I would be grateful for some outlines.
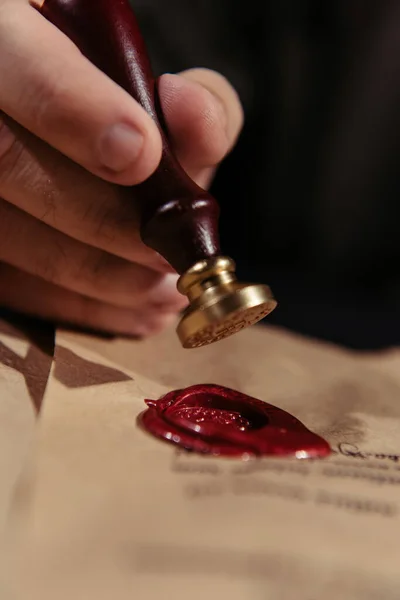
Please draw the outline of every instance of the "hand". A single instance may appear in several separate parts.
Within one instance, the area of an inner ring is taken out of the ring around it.
[[[0,0],[0,305],[44,318],[125,335],[147,335],[167,325],[185,304],[185,300],[176,290],[177,276],[162,258],[141,242],[138,229],[138,217],[134,204],[125,197],[126,190],[114,184],[133,185],[146,179],[157,167],[161,154],[161,140],[155,124],[140,106],[123,90],[87,61],[72,43],[24,0]],[[196,69],[176,75],[163,75],[159,87],[162,106],[175,150],[183,167],[203,187],[208,186],[216,166],[233,146],[242,124],[242,111],[236,94],[227,81],[215,72]]]

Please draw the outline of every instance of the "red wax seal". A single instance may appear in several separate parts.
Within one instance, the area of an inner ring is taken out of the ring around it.
[[[296,418],[279,408],[231,389],[212,384],[202,384],[170,392],[158,400],[144,400],[149,408],[138,417],[139,423],[145,430],[154,435],[187,450],[205,454],[243,458],[272,455],[283,456],[294,456],[298,458],[317,458],[329,455],[331,451],[329,444],[320,437],[310,431]]]

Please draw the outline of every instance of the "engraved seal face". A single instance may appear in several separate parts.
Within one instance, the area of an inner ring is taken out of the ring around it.
[[[190,348],[195,348],[219,341],[236,333],[245,328],[258,322],[269,314],[272,309],[269,303],[254,307],[245,310],[241,310],[231,314],[221,322],[212,323],[206,326],[185,340],[185,347]]]
[[[190,303],[184,312],[177,329],[177,334],[184,348],[196,348],[219,341],[259,321],[269,314],[277,305],[269,287],[263,284],[256,284],[242,283],[237,280],[235,273],[235,263],[227,257],[215,257],[211,259],[200,261],[180,277],[177,287],[180,292],[187,295]]]
[[[315,458],[329,455],[331,450],[327,442],[307,429],[303,424],[290,414],[274,406],[231,389],[212,384],[204,384],[170,392],[158,400],[145,400],[149,408],[138,417],[139,425],[153,435],[189,451],[218,456],[234,457],[246,459],[251,457],[271,455],[286,456],[294,456],[298,458]]]

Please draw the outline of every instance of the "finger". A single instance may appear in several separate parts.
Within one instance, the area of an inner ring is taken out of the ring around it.
[[[164,275],[81,243],[51,228],[4,201],[0,201],[0,260],[22,270],[77,293],[111,304],[131,308],[133,304],[166,305],[178,310],[185,302],[183,297],[176,290],[177,275]]]
[[[0,262],[0,306],[19,312],[59,323],[67,324],[109,333],[136,336],[147,336],[162,330],[176,320],[176,313],[156,311],[141,307],[132,309],[120,308],[100,302],[66,290]]]
[[[156,125],[142,107],[123,90],[91,64],[77,49],[72,42],[33,8],[24,3],[13,0],[3,0],[0,9],[0,109],[33,133],[93,173],[107,180],[121,184],[135,184],[147,178],[157,168],[161,155],[161,140]]]
[[[194,179],[207,177],[232,148],[237,139],[243,124],[243,111],[237,94],[227,80],[216,72],[204,69],[194,69],[184,72],[179,75],[163,75],[159,81],[159,89],[161,102],[171,139],[181,164]]]
[[[9,119],[5,120],[0,118],[0,195],[9,202],[43,222],[75,239],[126,259],[163,272],[169,272],[173,270],[162,257],[143,243],[139,233],[139,218],[136,205],[130,190],[107,183],[89,173]]]

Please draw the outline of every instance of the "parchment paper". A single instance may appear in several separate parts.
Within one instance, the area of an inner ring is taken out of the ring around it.
[[[399,599],[400,591],[400,351],[395,349],[379,354],[359,354],[260,325],[209,347],[190,351],[181,349],[173,330],[146,341],[105,340],[63,332],[57,333],[55,357],[38,426],[34,450],[26,466],[8,521],[6,574],[10,597],[20,600],[187,599],[272,600],[352,600]],[[244,462],[203,457],[178,452],[174,447],[152,438],[137,427],[136,417],[145,407],[144,398],[157,398],[167,391],[196,383],[218,383],[265,400],[291,412],[309,428],[327,438],[335,452],[330,459],[317,461],[272,459]]]

